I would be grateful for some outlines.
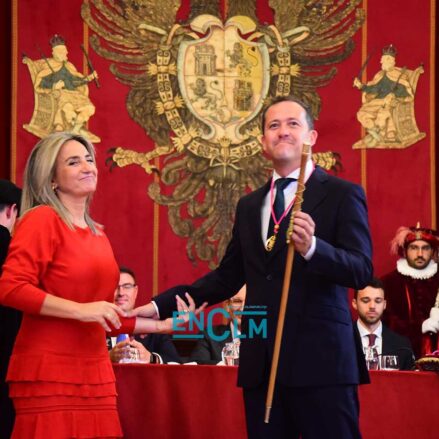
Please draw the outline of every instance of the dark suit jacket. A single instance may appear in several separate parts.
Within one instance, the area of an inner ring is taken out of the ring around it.
[[[383,323],[382,330],[382,336],[383,340],[382,351],[382,355],[397,355],[399,360],[399,370],[413,370],[414,364],[414,353],[409,339],[398,334],[390,329]],[[357,322],[354,322],[354,330],[359,343],[361,345],[361,337],[358,329]]]
[[[208,330],[202,331],[203,338],[198,340],[190,356],[189,361],[194,361],[200,364],[214,365],[221,361],[222,361],[222,350],[225,344],[234,341],[230,332],[224,340],[214,340],[209,334]],[[230,324],[225,325],[216,325],[212,327],[214,334],[221,338],[224,335],[226,331],[230,331]]]
[[[18,331],[20,327],[22,318],[22,312],[12,308],[0,305],[0,408],[0,438],[5,438],[10,436],[14,424],[15,414],[12,402],[8,395],[8,386],[6,382],[6,377],[10,358]],[[0,276],[3,264],[6,258],[11,238],[9,231],[6,227],[0,225]]]
[[[344,384],[355,384],[359,382],[359,362],[364,362],[364,355],[357,355],[357,351],[348,302],[347,287],[362,289],[372,277],[371,246],[364,192],[361,187],[329,175],[317,167],[306,185],[302,210],[310,214],[316,225],[316,248],[313,256],[308,262],[298,253],[295,257],[278,370],[278,381],[287,386],[322,386]],[[243,197],[238,203],[231,241],[218,268],[200,279],[190,286],[185,285],[173,288],[155,298],[161,318],[170,316],[175,308],[175,295],[189,291],[198,305],[206,300],[211,304],[223,301],[237,292],[243,284],[247,283],[246,311],[266,309],[267,337],[241,339],[238,385],[249,388],[267,381],[272,357],[287,251],[285,240],[288,218],[282,221],[275,247],[269,254],[265,250],[261,235],[261,204],[270,187],[269,181],[265,186]],[[249,317],[244,315],[241,326],[242,334],[249,334]],[[262,320],[263,316],[252,318]]]
[[[181,363],[181,359],[171,338],[168,334],[147,334],[143,339],[138,335],[134,338],[139,342],[150,352],[156,353],[160,355],[164,363],[172,362],[176,362]],[[107,347],[111,350],[111,343],[107,336]]]
[[[382,334],[383,340],[383,344],[382,355],[397,355],[399,359],[400,370],[413,370],[414,364],[414,355],[412,347],[409,339],[405,337],[398,334],[390,329],[385,325],[383,325],[383,330]]]

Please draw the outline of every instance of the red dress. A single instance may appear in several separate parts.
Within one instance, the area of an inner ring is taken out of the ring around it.
[[[109,242],[105,234],[94,235],[90,229],[69,229],[53,209],[47,206],[40,206],[28,212],[18,224],[0,280],[0,303],[17,308],[24,312],[22,324],[12,354],[7,377],[16,412],[13,438],[71,438],[122,437],[116,405],[115,379],[105,342],[105,332],[101,324],[39,315],[46,293],[78,302],[107,301],[112,302],[119,277],[119,271]],[[132,332],[134,319],[126,319],[122,332]]]

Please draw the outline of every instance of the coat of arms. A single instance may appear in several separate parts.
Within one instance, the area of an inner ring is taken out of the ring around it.
[[[160,171],[161,184],[172,187],[172,195],[164,195],[160,183],[151,183],[147,192],[153,200],[168,207],[168,218],[173,231],[179,236],[187,238],[187,255],[192,260],[199,258],[215,266],[223,254],[229,239],[236,202],[247,190],[261,186],[267,180],[270,164],[262,155],[258,115],[266,99],[274,96],[295,94],[310,106],[316,118],[320,109],[320,99],[316,89],[327,84],[336,73],[335,64],[347,58],[355,48],[351,38],[364,21],[364,12],[359,6],[360,0],[302,0],[296,1],[270,0],[269,4],[275,13],[275,24],[260,24],[256,16],[256,0],[237,0],[228,4],[227,12],[222,16],[218,1],[191,1],[189,16],[185,22],[177,22],[175,18],[182,2],[174,0],[164,3],[157,0],[89,0],[83,3],[82,17],[95,33],[90,44],[98,54],[112,61],[111,70],[118,80],[131,87],[127,100],[127,108],[131,118],[141,125],[156,145],[152,151],[139,152],[119,147],[115,148],[111,157],[113,164],[121,167],[133,164],[141,165],[146,172]],[[314,160],[328,170],[339,165],[336,152],[314,153]],[[167,155],[163,168],[158,171],[155,158]]]

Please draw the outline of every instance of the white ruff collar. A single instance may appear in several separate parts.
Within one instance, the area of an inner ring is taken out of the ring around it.
[[[438,267],[437,263],[432,260],[430,260],[429,264],[425,268],[421,269],[416,269],[410,266],[405,258],[400,258],[397,262],[397,271],[404,276],[408,276],[415,279],[428,279],[436,275]]]

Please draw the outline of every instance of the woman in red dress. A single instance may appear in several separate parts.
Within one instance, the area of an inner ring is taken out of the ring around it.
[[[0,281],[0,303],[23,310],[23,319],[10,362],[7,379],[16,411],[13,438],[98,438],[123,437],[117,412],[115,380],[105,341],[105,331],[122,332],[161,332],[172,329],[171,319],[161,322],[145,319],[127,319],[120,308],[112,303],[119,272],[110,244],[101,227],[92,220],[88,211],[89,201],[97,186],[97,171],[93,146],[81,136],[63,132],[55,133],[40,141],[32,151],[25,170],[22,206],[22,218],[16,229]],[[188,308],[182,301],[179,309]],[[195,307],[190,299],[190,308]]]

